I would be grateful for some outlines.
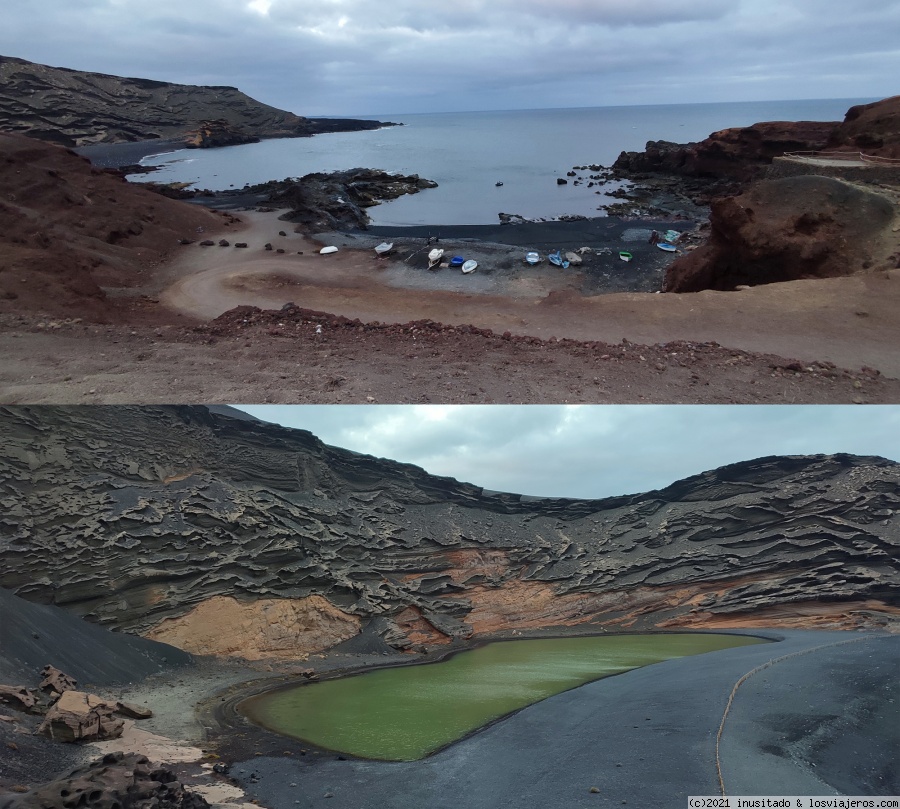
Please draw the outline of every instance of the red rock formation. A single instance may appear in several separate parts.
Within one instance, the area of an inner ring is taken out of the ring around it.
[[[862,151],[867,154],[896,159],[900,159],[900,96],[896,96],[868,104],[851,107],[847,113],[843,122],[834,132],[826,145],[827,149],[850,149]]]
[[[668,292],[696,292],[704,289],[731,290],[740,285],[753,285],[806,278],[834,277],[896,266],[897,241],[892,229],[895,219],[894,204],[884,196],[833,178],[808,175],[756,183],[742,195],[717,199],[712,204],[710,237],[705,245],[673,262],[666,271],[664,290]]]

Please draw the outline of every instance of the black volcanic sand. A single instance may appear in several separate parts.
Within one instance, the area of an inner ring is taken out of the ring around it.
[[[74,149],[76,153],[89,159],[92,164],[100,168],[119,168],[136,165],[144,158],[153,155],[161,154],[186,148],[183,140],[175,140],[161,139],[155,140],[115,143],[111,144],[105,143],[92,144]]]
[[[480,274],[536,272],[523,261],[526,251],[537,250],[542,258],[540,272],[578,275],[579,292],[585,296],[617,292],[655,292],[660,290],[666,268],[678,254],[664,252],[648,242],[652,230],[663,232],[670,229],[686,232],[695,231],[696,223],[691,221],[647,219],[634,220],[618,217],[599,217],[574,221],[543,221],[501,225],[453,225],[403,227],[373,226],[364,231],[317,233],[315,238],[325,244],[334,244],[340,248],[369,249],[384,241],[393,242],[395,259],[421,269],[427,268],[429,250],[434,247],[444,248],[444,262],[456,254],[476,260],[480,264],[471,278]],[[547,256],[551,251],[578,252],[583,246],[590,249],[581,255],[583,263],[563,270],[549,263]],[[623,250],[633,254],[633,261],[623,262],[617,254]],[[445,267],[440,272],[458,275],[461,271]]]
[[[900,752],[900,636],[858,632],[778,631],[753,632],[782,642],[745,647],[667,661],[592,683],[538,703],[420,762],[392,763],[346,759],[245,724],[221,735],[220,754],[234,762],[229,775],[268,809],[383,807],[387,809],[492,809],[507,806],[519,809],[627,805],[684,808],[689,795],[718,795],[715,741],[729,695],[740,677],[774,659],[775,663],[749,678],[737,693],[721,742],[721,766],[726,789],[730,795],[892,795],[900,793],[900,775],[894,766]]]

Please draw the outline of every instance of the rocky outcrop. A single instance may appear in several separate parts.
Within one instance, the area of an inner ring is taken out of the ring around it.
[[[187,132],[185,138],[184,145],[189,148],[213,148],[259,142],[260,138],[232,125],[228,121],[220,119],[215,121],[202,121],[197,129]]]
[[[691,177],[726,178],[743,182],[760,178],[774,158],[789,152],[826,150],[859,151],[871,155],[900,160],[900,95],[867,104],[850,107],[843,122],[761,122],[747,127],[729,128],[712,133],[707,139],[696,143],[680,144],[664,141],[649,141],[643,152],[622,152],[613,165],[615,172],[629,175],[658,173]]]
[[[842,124],[834,131],[825,148],[843,150],[856,150],[871,155],[900,160],[900,96],[895,96],[868,104],[851,107],[848,111]]]
[[[436,182],[413,175],[392,174],[381,170],[358,168],[345,171],[308,174],[298,180],[289,180],[268,184],[272,188],[267,200],[278,207],[289,206],[290,212],[281,216],[282,220],[294,222],[312,231],[348,228],[365,229],[369,220],[365,210],[382,202],[438,186]]]
[[[0,420],[6,439],[0,463],[0,498],[6,505],[0,560],[0,583],[32,600],[55,603],[108,627],[149,634],[192,625],[201,615],[204,636],[227,635],[247,618],[247,636],[269,625],[280,650],[293,641],[296,655],[315,648],[285,617],[299,604],[319,604],[327,615],[326,629],[369,625],[398,648],[508,629],[581,623],[627,629],[749,621],[770,614],[773,623],[797,619],[792,605],[821,604],[816,624],[881,626],[899,615],[900,465],[889,460],[842,455],[762,458],[694,476],[657,491],[598,500],[548,499],[490,492],[410,466],[325,446],[309,433],[186,405],[182,407],[1,408]],[[273,609],[278,621],[264,622]]]
[[[120,737],[124,730],[124,721],[114,716],[114,707],[95,695],[73,690],[66,690],[47,711],[37,732],[57,741],[69,743],[80,741],[88,741],[112,739]]]
[[[695,292],[705,289],[732,290],[741,285],[754,285],[808,278],[825,278],[896,268],[900,259],[900,244],[894,232],[897,222],[897,207],[891,199],[880,193],[833,178],[807,175],[755,183],[741,195],[713,200],[710,219],[711,227],[707,243],[674,261],[666,270],[664,292]]]
[[[209,804],[200,796],[185,789],[172,771],[154,765],[144,756],[136,754],[111,753],[90,764],[79,767],[52,781],[18,795],[10,794],[0,795],[0,809],[93,809],[209,809]]]
[[[258,102],[233,87],[184,85],[138,78],[128,78],[47,66],[12,57],[0,56],[0,126],[3,130],[72,147],[90,144],[160,139],[179,139],[214,122],[220,132],[228,131],[231,138],[251,139],[308,136],[323,132],[364,130],[390,125],[375,121],[347,119],[310,119]],[[196,134],[186,136],[197,146],[224,145],[217,136],[196,140]]]
[[[764,122],[745,127],[725,129],[714,133],[699,143],[680,144],[664,141],[649,141],[644,152],[622,152],[612,167],[617,173],[629,175],[653,173],[744,182],[760,177],[774,158],[790,151],[808,151],[822,149],[833,136],[838,124],[834,122]]]

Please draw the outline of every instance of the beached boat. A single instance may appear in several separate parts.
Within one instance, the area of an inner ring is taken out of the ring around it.
[[[676,252],[677,249],[676,246],[667,242],[658,242],[656,245],[659,249],[668,252]]]
[[[564,269],[569,268],[569,261],[561,256],[560,251],[556,251],[556,252],[548,254],[548,258],[551,263]]]
[[[541,260],[539,253],[534,251],[530,251],[526,253],[525,258],[526,263],[533,265],[538,264]]]
[[[441,248],[433,248],[428,255],[428,268],[432,269],[439,265],[445,251]]]
[[[374,248],[376,254],[380,256],[389,253],[393,248],[393,243],[383,242]]]
[[[449,266],[452,268],[457,268],[462,267],[465,262],[464,256],[457,256],[452,257],[449,262]]]
[[[582,256],[575,252],[565,252],[565,258],[573,265],[580,265],[583,261]]]
[[[621,261],[629,262],[633,259],[633,255],[627,251],[619,251],[618,255]]]
[[[338,252],[338,248],[335,246],[327,246],[322,248],[319,252],[324,255]]]
[[[471,259],[464,262],[461,269],[462,273],[467,274],[472,272],[476,269],[478,265],[476,261]]]

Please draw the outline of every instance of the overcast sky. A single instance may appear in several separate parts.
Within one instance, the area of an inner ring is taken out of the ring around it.
[[[189,0],[3,0],[0,27],[0,53],[51,65],[185,83],[235,85],[257,99],[302,114],[376,114],[435,111],[820,98],[869,98],[896,94],[900,63],[900,0],[593,0]]]
[[[243,406],[239,408],[261,419],[311,431],[326,443],[381,457],[416,464],[431,472],[495,490],[542,496],[597,497],[637,493],[664,487],[677,480],[730,463],[771,455],[848,453],[880,456],[900,461],[900,406],[516,406],[321,406]]]

